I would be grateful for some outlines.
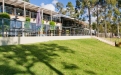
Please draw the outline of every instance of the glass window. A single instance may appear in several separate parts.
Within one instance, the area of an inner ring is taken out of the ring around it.
[[[2,6],[0,6],[0,12],[2,12]]]
[[[24,16],[24,14],[23,9],[17,8],[16,9],[16,14],[20,16]]]
[[[26,16],[29,17],[29,12],[30,11],[26,10]]]
[[[9,14],[13,14],[13,8],[9,6],[5,6],[5,12]]]
[[[0,6],[0,12],[2,12],[3,11],[2,6],[1,4]]]
[[[31,12],[31,16],[32,18],[36,18],[37,13],[35,12]]]

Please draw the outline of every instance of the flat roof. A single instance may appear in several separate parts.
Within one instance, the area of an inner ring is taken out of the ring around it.
[[[38,11],[39,7],[41,11],[42,9],[44,14],[45,13],[51,15],[51,11],[53,16],[54,15],[58,13],[57,12],[44,8],[41,7],[30,3],[29,2],[22,1],[24,0],[4,0],[5,3],[8,4],[12,5],[16,7],[19,7],[24,8],[24,2],[25,2],[25,8],[31,10]],[[0,0],[1,3],[3,0]]]

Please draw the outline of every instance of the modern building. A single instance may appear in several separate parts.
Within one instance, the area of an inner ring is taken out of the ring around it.
[[[70,17],[69,16],[61,15],[54,11],[49,10],[33,4],[20,0],[0,0],[0,13],[4,13],[5,12],[10,14],[11,19],[15,18],[15,16],[18,16],[18,19],[17,20],[21,21],[21,24],[24,25],[24,20],[25,22],[26,17],[30,17],[31,19],[31,25],[32,23],[35,27],[36,23],[36,20],[37,12],[40,8],[41,13],[40,11],[41,15],[41,19],[44,20],[44,24],[46,25],[50,25],[49,24],[50,21],[54,21],[56,22],[56,26],[58,26],[61,31],[63,28],[65,34],[68,29],[71,35],[71,32],[76,30],[80,31],[78,30],[81,26],[82,27],[84,28],[85,26],[83,22]],[[45,29],[46,34],[47,33],[47,29]],[[24,27],[23,25],[22,27]],[[73,34],[75,34],[74,32]]]

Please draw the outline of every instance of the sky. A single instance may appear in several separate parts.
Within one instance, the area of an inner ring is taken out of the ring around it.
[[[54,5],[58,2],[64,3],[62,4],[65,6],[66,8],[66,6],[69,1],[72,2],[72,3],[75,7],[75,0],[30,0],[30,3],[43,7],[47,9],[49,9],[55,11],[56,10]]]
[[[30,0],[30,3],[37,5],[50,10],[55,11],[56,11],[55,5],[57,2],[61,2],[64,6],[65,8],[68,2],[72,2],[73,6],[77,5],[76,4],[76,1],[75,3],[76,0]],[[97,18],[93,17],[92,18],[92,22],[95,22],[95,19]],[[88,23],[88,19],[86,19],[86,23]]]

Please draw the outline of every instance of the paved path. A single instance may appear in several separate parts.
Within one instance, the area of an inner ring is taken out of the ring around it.
[[[97,39],[98,39],[98,40],[108,44],[114,46],[115,46],[115,42],[112,42],[108,40],[98,37],[94,36],[91,37]]]

